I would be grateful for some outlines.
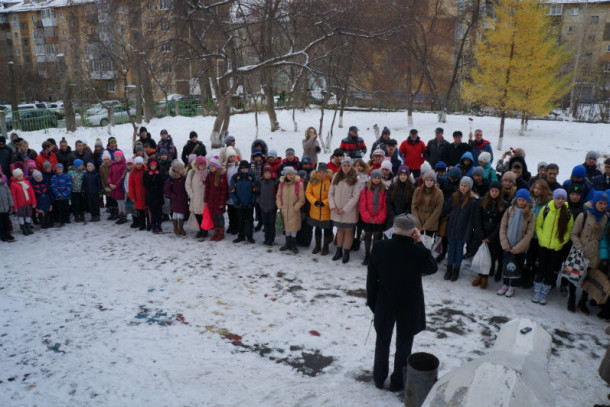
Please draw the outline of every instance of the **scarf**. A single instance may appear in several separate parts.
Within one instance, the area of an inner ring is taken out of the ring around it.
[[[29,199],[28,189],[30,188],[24,180],[20,181],[18,181],[16,182],[22,186],[20,187],[22,187],[26,202],[29,201],[30,197]]]
[[[159,173],[158,169],[154,169],[156,170],[149,170],[149,172],[148,172],[150,176],[153,176],[159,174]]]
[[[199,183],[202,184],[204,184],[207,177],[207,169],[206,169],[202,171],[201,170],[197,170]]]
[[[521,236],[524,218],[523,209],[515,207],[513,215],[510,220],[508,225],[507,232],[507,238],[509,245],[511,248],[515,246],[519,243]]]
[[[373,193],[374,191],[373,200],[373,213],[376,213],[379,201],[380,189],[380,185],[376,185],[378,186],[373,186]]]
[[[588,209],[588,211],[594,215],[597,222],[599,222],[605,213],[597,211],[594,206]],[[584,228],[584,225],[583,226]]]

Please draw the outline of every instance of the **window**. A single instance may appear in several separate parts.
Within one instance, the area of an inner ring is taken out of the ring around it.
[[[149,31],[153,31],[153,24],[152,22],[148,22],[147,25],[147,30]]]
[[[35,19],[34,14],[30,14],[31,20],[31,21],[35,21]]]
[[[599,16],[591,16],[591,21],[589,22],[594,23],[599,23]]]
[[[166,32],[168,32],[170,30],[170,26],[168,21],[166,20],[162,20],[161,23],[161,31]]]
[[[606,63],[604,66],[603,71],[607,73],[608,72],[610,72],[610,63]]]
[[[116,92],[116,83],[114,82],[108,82],[107,85],[107,92],[114,93]]]
[[[160,9],[163,10],[168,10],[171,8],[172,4],[172,0],[160,0]]]
[[[575,31],[575,26],[569,26],[567,31],[569,35],[570,34],[573,34]]]
[[[15,31],[14,36],[16,40],[19,39],[19,33],[16,32]]]
[[[146,5],[146,10],[151,11],[152,9],[152,0],[147,0]]]
[[[12,18],[13,22],[17,22],[18,21],[18,17],[16,14],[12,16]]]
[[[29,44],[29,40],[26,38],[24,38],[22,39],[23,43],[24,46],[28,46]]]
[[[610,52],[610,45],[608,45],[606,51],[606,52]]]
[[[62,36],[62,37],[66,37],[66,30],[64,29],[61,30]]]
[[[171,44],[169,42],[165,42],[161,44],[161,48],[162,52],[167,53],[171,52]]]
[[[171,73],[172,69],[172,68],[170,63],[164,63],[162,69],[163,73],[167,74]]]
[[[23,30],[23,31],[27,30],[27,23],[23,22],[21,24],[21,30]]]
[[[83,34],[87,35],[88,34],[88,30],[86,25],[84,28],[83,26]]]
[[[120,26],[120,34],[124,34],[125,30],[125,26],[126,25],[122,24]]]
[[[35,55],[39,56],[44,55],[45,55],[45,49],[44,45],[36,45],[35,48]]]
[[[60,17],[63,18],[65,17],[64,12],[65,11],[60,11]]]
[[[547,15],[556,16],[561,16],[562,14],[562,4],[552,4],[551,6],[550,4],[548,11],[547,10]]]
[[[17,56],[20,56],[21,52],[20,54],[20,49],[18,48],[17,47],[15,51]]]
[[[120,13],[124,13],[125,9],[124,11],[124,6],[122,3],[119,7],[119,11]]]
[[[571,16],[575,16],[578,15],[578,8],[571,8],[570,10],[570,14]]]

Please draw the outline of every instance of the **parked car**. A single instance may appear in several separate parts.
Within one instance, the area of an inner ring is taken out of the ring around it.
[[[36,102],[32,103],[20,104],[18,106],[19,111],[24,110],[41,109],[45,109],[47,108],[46,104],[38,102]]]
[[[88,109],[87,121],[88,125],[93,126],[104,126],[108,125],[108,114],[106,109],[99,113],[94,114],[90,114],[92,109]],[[125,123],[129,121],[128,115],[125,106],[119,104],[113,107],[113,112],[114,124],[121,124]],[[136,109],[130,107],[129,112],[132,116],[136,116]]]
[[[106,106],[111,106],[118,105],[122,104],[117,100],[108,100],[91,106],[87,111],[87,115],[97,115],[102,113],[106,113]]]
[[[51,127],[58,127],[57,118],[54,112],[46,109],[26,110],[19,109],[19,120],[20,124],[19,128],[25,131],[31,131],[45,129]],[[6,112],[6,122],[7,130],[12,130],[14,127],[12,112]]]

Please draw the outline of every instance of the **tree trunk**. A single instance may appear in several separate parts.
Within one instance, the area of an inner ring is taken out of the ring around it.
[[[412,68],[411,61],[409,58],[407,65],[406,87],[407,95],[407,109],[408,127],[411,128],[413,127],[413,116],[414,100],[414,96],[412,86]]]
[[[144,63],[140,62],[140,66],[142,70],[141,85],[143,89],[144,105],[144,118],[145,122],[149,123],[155,115],[155,111],[154,96],[152,88],[152,83],[148,69]]]
[[[67,73],[65,61],[65,57],[62,57],[60,63],[61,68],[62,84],[62,94],[64,109],[64,115],[66,123],[66,130],[69,132],[76,132],[76,125],[75,114],[72,102],[72,89],[69,82],[70,82],[69,78],[67,77]]]
[[[502,111],[501,114],[500,128],[499,133],[498,144],[497,149],[501,151],[502,149],[503,140],[504,132],[504,128],[506,115],[506,111]]]
[[[230,118],[230,110],[228,105],[227,96],[221,93],[217,94],[218,104],[218,112],[216,118],[214,122],[213,129],[211,135],[211,148],[218,148],[222,147],[223,141],[226,136],[228,129]]]
[[[142,123],[142,87],[141,74],[141,70],[140,66],[141,62],[138,58],[135,61],[135,94],[136,116],[136,123]]]
[[[9,80],[10,96],[12,113],[13,119],[12,118],[13,123],[12,125],[14,130],[19,130],[20,126],[19,114],[17,98],[17,93],[15,77],[14,66],[14,62],[10,61],[8,65],[9,67]]]
[[[275,110],[274,105],[274,99],[272,81],[271,75],[265,70],[262,75],[263,79],[263,88],[265,96],[265,100],[266,104],[265,106],[270,120],[271,132],[279,131],[279,124]]]
[[[340,103],[339,120],[338,124],[338,128],[343,128],[343,118],[345,106],[346,106],[347,94],[346,90],[344,89],[341,99]]]
[[[201,75],[198,79],[201,94],[202,112],[202,116],[206,116],[209,115],[208,104],[208,100],[210,96],[211,92],[209,90],[210,85],[209,84],[209,78],[207,74],[205,75]]]

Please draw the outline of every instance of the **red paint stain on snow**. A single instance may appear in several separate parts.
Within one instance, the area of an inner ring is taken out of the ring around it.
[[[308,332],[310,333],[310,334],[314,336],[321,336],[319,332],[315,330],[312,330]]]
[[[242,336],[230,333],[223,335],[224,337],[225,338],[230,341],[233,345],[238,346],[243,346],[243,343],[241,342]]]

